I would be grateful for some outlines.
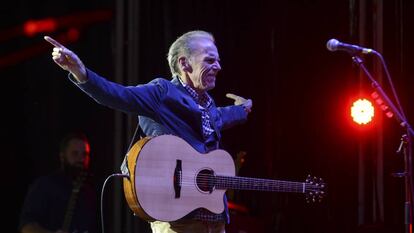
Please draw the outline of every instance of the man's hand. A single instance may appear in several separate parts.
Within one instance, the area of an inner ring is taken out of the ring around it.
[[[247,113],[249,113],[251,112],[252,104],[252,100],[250,99],[246,99],[242,97],[231,93],[227,93],[226,96],[226,97],[234,100],[234,105],[242,105]]]
[[[77,55],[71,51],[55,40],[48,36],[45,36],[44,39],[48,42],[54,46],[52,54],[52,58],[54,62],[60,66],[64,70],[68,71],[74,75],[78,82],[83,82],[87,81],[86,69],[84,65]]]

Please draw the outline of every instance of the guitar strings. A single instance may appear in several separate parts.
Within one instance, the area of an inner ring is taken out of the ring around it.
[[[221,187],[225,187],[229,186],[238,188],[255,189],[270,189],[285,190],[290,189],[301,190],[305,187],[306,190],[319,190],[323,188],[322,186],[317,186],[320,184],[305,182],[301,182],[287,181],[266,179],[234,176],[217,176],[213,174],[200,174],[196,175],[182,175],[178,177],[180,180],[180,186],[184,187],[199,186],[203,186],[203,184],[208,187],[209,185]]]
[[[281,186],[277,185],[277,186],[272,185],[268,186],[261,185],[255,186],[256,185],[244,186],[247,184],[241,185],[232,185],[232,189],[236,189],[255,190],[267,190],[271,191],[273,190],[289,192],[296,192],[303,193],[303,187],[287,186]],[[199,187],[203,188],[204,186],[200,185],[197,185],[193,182],[184,182],[179,186],[184,187]],[[225,185],[224,187],[223,187],[219,185],[214,185],[212,186],[213,187],[217,189],[226,189]],[[310,189],[308,189],[308,193],[310,191],[323,191],[318,189],[317,187],[316,190]],[[209,188],[211,187],[206,185],[205,188]]]
[[[310,184],[312,183],[300,182],[287,181],[275,180],[268,179],[254,178],[243,177],[233,176],[235,177],[222,176],[206,175],[200,174],[202,175],[194,176],[181,176],[182,181],[183,180],[188,180],[193,181],[191,180],[206,181],[216,180],[223,181],[227,181],[234,182],[232,181],[240,182],[238,181],[245,182],[260,182],[277,183],[283,185],[297,185]]]
[[[249,186],[250,189],[255,189],[268,188],[272,189],[276,188],[280,190],[291,189],[303,190],[303,185],[307,185],[308,188],[315,185],[298,182],[281,181],[277,180],[259,179],[254,178],[238,177],[227,177],[219,176],[219,177],[211,175],[206,174],[202,174],[196,177],[188,176],[182,177],[180,184],[182,186],[202,186],[204,185],[199,183],[205,183],[207,187],[212,181],[215,186],[225,185],[223,186],[229,185],[237,187]],[[314,188],[318,188],[316,185]]]
[[[215,181],[217,180],[223,182],[242,182],[246,183],[251,182],[262,182],[273,183],[283,185],[294,185],[292,186],[299,185],[308,184],[313,185],[309,183],[288,181],[274,180],[269,179],[253,178],[243,177],[233,176],[235,177],[221,176],[208,175],[200,174],[202,175],[194,176],[181,176],[182,181],[186,180],[187,181],[200,181],[204,182],[211,181]],[[315,185],[317,184],[312,184]]]

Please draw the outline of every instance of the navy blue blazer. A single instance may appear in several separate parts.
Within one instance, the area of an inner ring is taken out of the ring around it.
[[[162,78],[157,78],[146,84],[134,86],[125,86],[109,81],[90,70],[87,69],[88,81],[84,83],[74,83],[82,90],[100,104],[128,113],[138,114],[140,117],[140,124],[145,134],[153,136],[167,133],[181,137],[197,150],[201,153],[208,152],[211,148],[207,141],[203,138],[201,116],[202,113],[194,99],[188,93],[176,77],[170,81]],[[209,109],[210,119],[216,131],[216,140],[219,141],[221,137],[220,131],[222,130],[247,121],[247,114],[241,105],[232,105],[224,107],[216,107],[214,100]]]

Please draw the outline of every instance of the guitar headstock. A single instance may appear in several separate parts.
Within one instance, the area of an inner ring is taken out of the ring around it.
[[[309,174],[305,182],[305,186],[306,200],[308,203],[313,202],[321,202],[323,197],[326,195],[326,185],[323,181],[322,178],[313,177]]]

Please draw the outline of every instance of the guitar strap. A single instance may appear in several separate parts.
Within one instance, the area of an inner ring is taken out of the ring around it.
[[[219,149],[221,145],[220,146],[221,133],[218,128],[216,124],[216,122],[211,113],[211,111],[212,107],[211,107],[207,109],[207,112],[210,120],[210,124],[211,124],[215,132],[216,142],[216,148],[214,149]],[[213,103],[215,110],[216,109],[217,109]]]
[[[85,180],[87,175],[86,172],[82,171],[78,176],[73,183],[73,186],[71,194],[69,199],[64,217],[64,220],[61,229],[65,231],[69,231],[74,213],[78,197],[84,181]]]
[[[128,176],[128,178],[130,174],[127,162],[128,154],[132,146],[135,141],[135,137],[136,138],[138,134],[141,140],[145,135],[141,127],[140,126],[139,122],[139,118],[137,118],[137,125],[130,143],[129,148],[128,147],[127,153],[124,157],[123,161],[120,167],[120,170],[122,174]]]

